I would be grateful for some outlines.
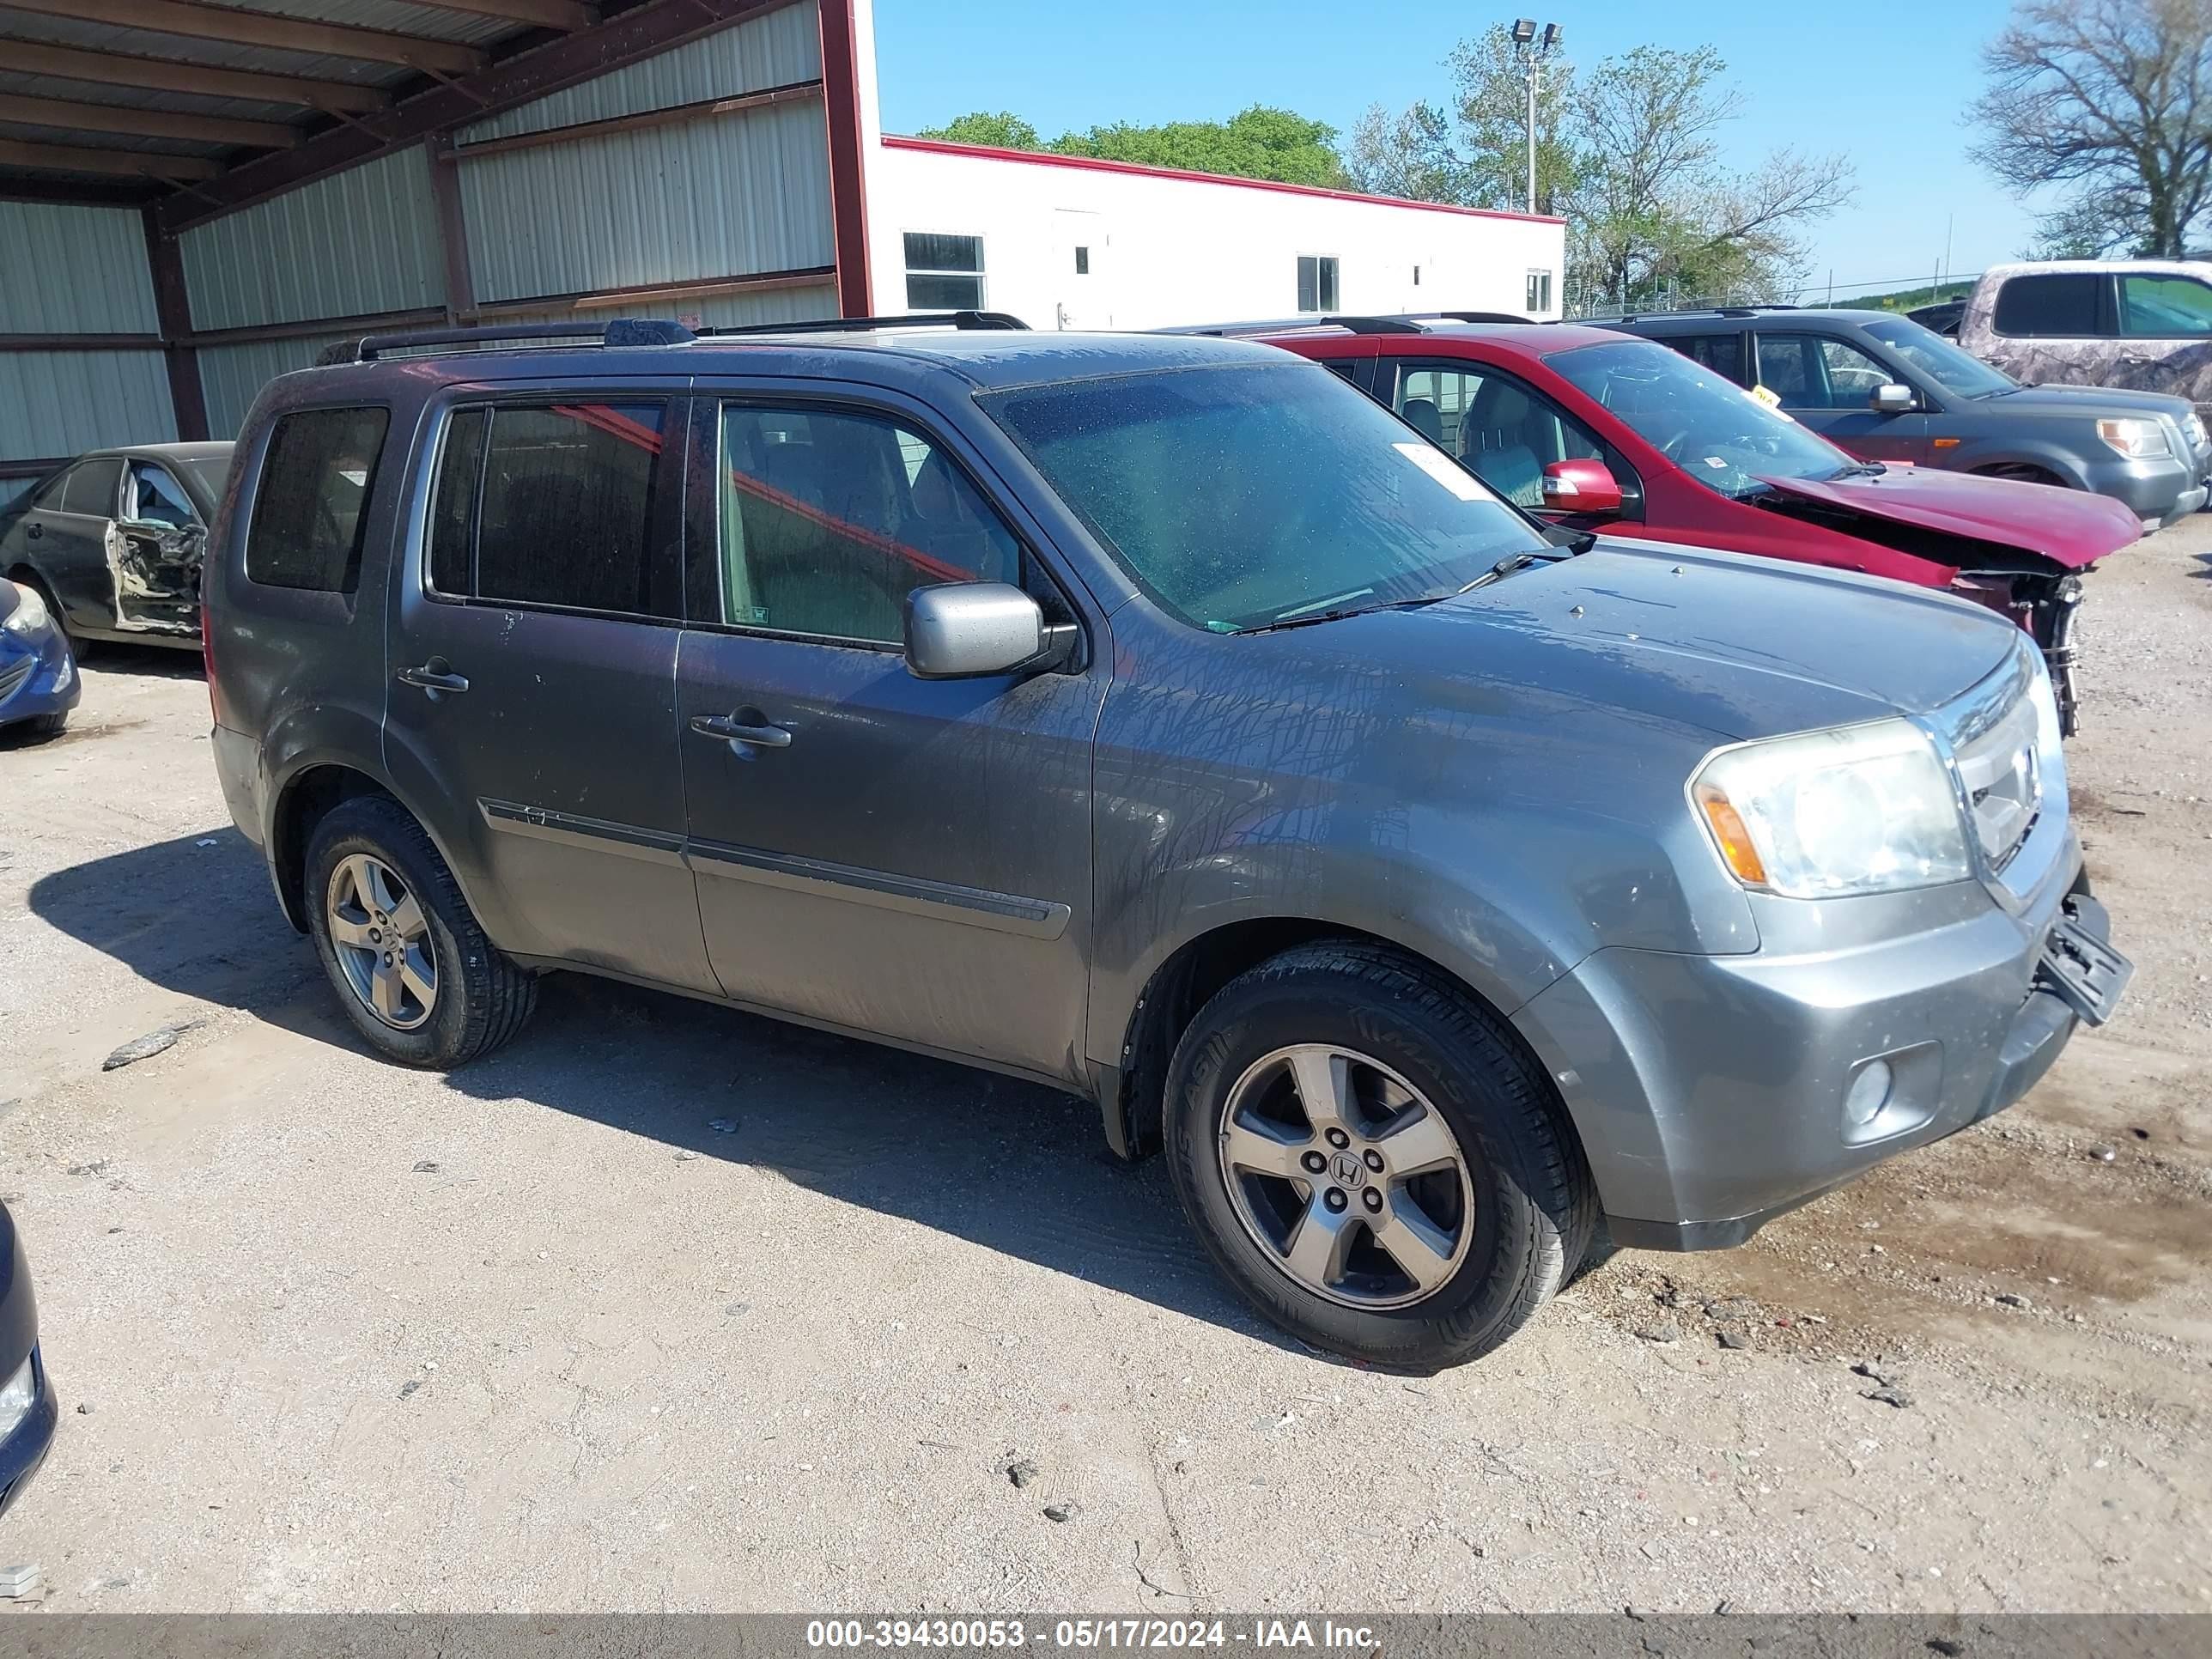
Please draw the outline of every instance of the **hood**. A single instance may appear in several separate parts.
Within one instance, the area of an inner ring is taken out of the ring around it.
[[[2168,417],[2185,425],[2196,407],[2186,398],[2161,392],[2087,386],[2041,384],[2029,385],[1976,402],[1977,406],[2008,413],[2052,413],[2080,417],[2142,416]]]
[[[1892,466],[1880,474],[1853,476],[1826,481],[1777,477],[1759,480],[1781,494],[1866,516],[2046,556],[2067,569],[2080,569],[2142,538],[2142,525],[2130,508],[2106,497],[2070,489],[1909,466]]]
[[[1474,678],[1625,714],[1638,720],[1692,726],[1734,741],[1929,710],[1955,697],[1995,670],[2014,647],[2019,630],[1981,606],[1901,583],[1766,559],[1607,538],[1587,553],[1530,568],[1432,606],[1374,614],[1283,637],[1331,636],[1327,643],[1404,678],[1419,702],[1443,706],[1455,701],[1448,682]]]

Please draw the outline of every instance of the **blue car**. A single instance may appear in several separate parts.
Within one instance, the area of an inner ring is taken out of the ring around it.
[[[43,1460],[55,1434],[58,1419],[56,1397],[38,1346],[35,1303],[23,1248],[8,1210],[0,1204],[0,1516],[20,1496]]]
[[[36,732],[48,735],[61,731],[81,696],[81,683],[67,638],[40,595],[28,586],[0,579],[0,729],[27,723]]]

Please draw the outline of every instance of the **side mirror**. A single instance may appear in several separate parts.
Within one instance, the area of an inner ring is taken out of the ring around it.
[[[909,672],[921,679],[943,679],[994,676],[1039,664],[1054,642],[1037,601],[1018,587],[1002,582],[978,581],[915,588],[905,601],[903,635],[905,660]]]
[[[1620,485],[1603,462],[1594,459],[1569,459],[1547,464],[1542,470],[1542,495],[1546,507],[1574,514],[1596,515],[1618,514],[1623,507],[1623,495]]]
[[[1911,387],[1900,384],[1888,383],[1877,386],[1870,395],[1869,406],[1875,413],[1891,415],[1911,412],[1917,405],[1917,396]]]

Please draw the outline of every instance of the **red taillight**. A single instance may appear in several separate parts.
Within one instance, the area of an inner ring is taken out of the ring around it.
[[[199,620],[202,635],[204,670],[210,699],[212,721],[218,726],[223,724],[222,711],[218,691],[213,642],[214,625],[208,600],[213,580],[209,565],[204,562],[200,576]]]

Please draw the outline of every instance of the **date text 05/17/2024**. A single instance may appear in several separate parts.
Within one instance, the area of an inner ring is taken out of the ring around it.
[[[1060,1650],[1159,1650],[1243,1648],[1256,1651],[1340,1650],[1364,1653],[1371,1650],[1376,1639],[1371,1628],[1322,1619],[1249,1620],[1123,1618],[1024,1619],[1017,1618],[838,1619],[810,1620],[805,1634],[808,1648],[818,1651],[869,1649],[1020,1649],[1032,1646]]]

